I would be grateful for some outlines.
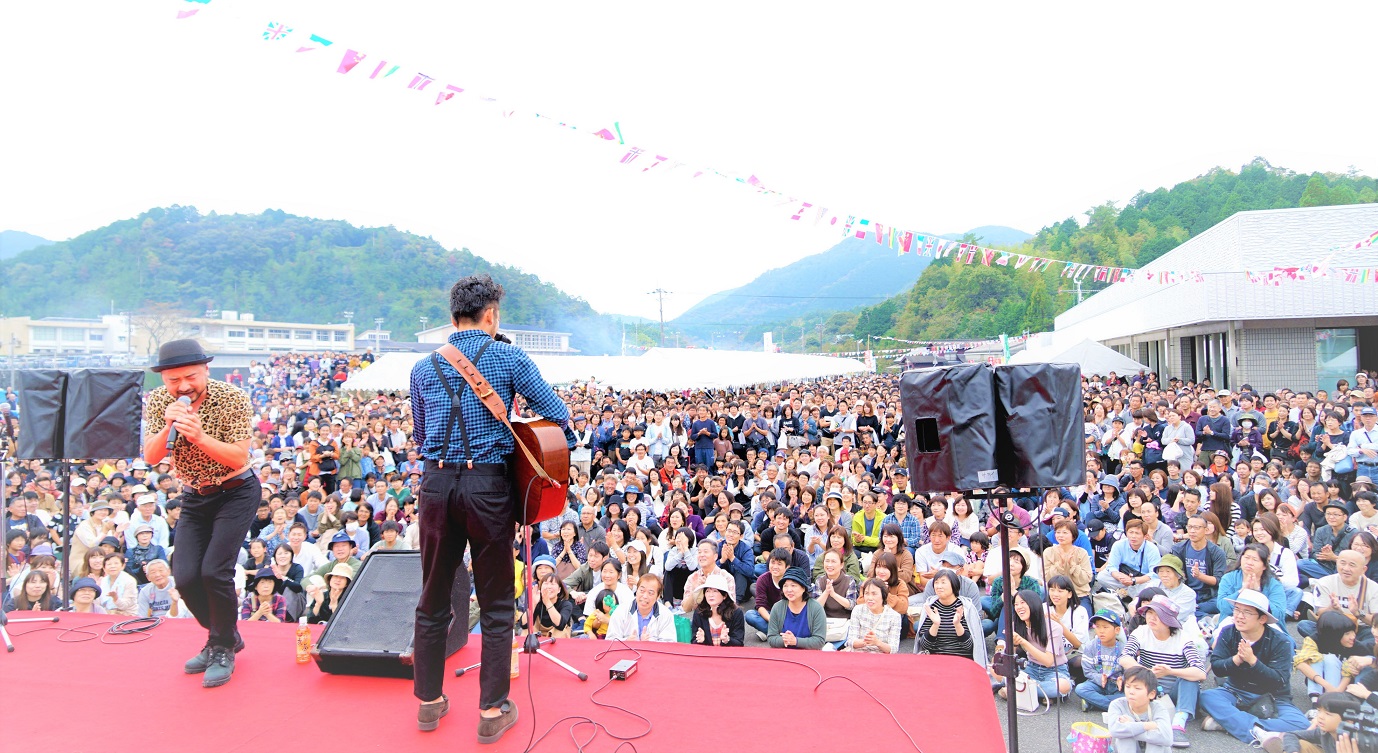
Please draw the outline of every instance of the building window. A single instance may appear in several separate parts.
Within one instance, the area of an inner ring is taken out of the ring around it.
[[[246,338],[246,330],[237,330],[231,329],[226,331],[229,338]]]
[[[347,342],[348,338],[348,333],[344,331],[334,331],[334,342]]]
[[[264,329],[260,328],[250,328],[248,331],[248,337],[256,339],[264,339]]]
[[[79,329],[70,329],[64,328],[60,330],[60,338],[63,343],[76,343],[85,342],[86,338],[86,331]]]
[[[285,340],[291,339],[291,334],[290,330],[282,329],[268,329],[268,339]]]
[[[1333,394],[1339,379],[1346,379],[1353,386],[1354,375],[1358,369],[1358,353],[1356,332],[1355,328],[1327,328],[1315,330],[1315,346],[1318,389],[1323,389]]]
[[[316,342],[330,342],[331,338],[331,332],[328,330],[318,330],[316,333]]]
[[[92,332],[88,334],[88,339],[92,341],[99,342],[104,341],[104,334],[96,332]]]
[[[32,338],[35,340],[48,341],[53,341],[57,339],[57,328],[49,326],[31,327]]]
[[[294,339],[298,341],[309,341],[313,339],[313,332],[309,330],[296,330],[294,333]]]

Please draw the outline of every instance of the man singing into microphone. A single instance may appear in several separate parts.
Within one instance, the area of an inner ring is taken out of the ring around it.
[[[452,616],[451,592],[456,569],[463,566],[466,543],[470,551],[482,633],[478,742],[494,743],[515,724],[519,712],[508,696],[515,590],[513,547],[515,512],[506,463],[516,444],[510,432],[481,403],[462,376],[444,359],[425,358],[416,364],[409,378],[414,440],[425,460],[420,490],[420,545],[423,573],[422,593],[416,612],[414,646],[414,693],[421,702],[417,720],[421,730],[434,730],[450,706],[442,692],[446,639]],[[516,346],[496,340],[503,288],[486,274],[461,278],[451,289],[449,306],[456,332],[447,339],[475,365],[510,412],[516,393],[524,396],[535,411],[568,431],[568,409],[542,377],[532,360]],[[452,409],[451,390],[460,397],[458,416]]]
[[[203,673],[202,687],[216,687],[228,683],[234,670],[235,654],[244,647],[236,627],[238,608],[233,576],[236,557],[257,510],[261,494],[259,481],[249,469],[252,406],[248,394],[222,381],[208,378],[211,359],[196,340],[186,339],[162,344],[154,370],[161,375],[164,385],[148,394],[143,418],[147,433],[142,458],[152,466],[170,456],[184,490],[172,566],[175,583],[184,602],[209,635],[205,648],[183,666],[187,674]]]

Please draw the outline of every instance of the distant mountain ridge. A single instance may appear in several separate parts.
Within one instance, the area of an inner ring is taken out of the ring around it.
[[[932,259],[915,254],[903,255],[870,239],[845,238],[830,249],[801,259],[791,264],[765,272],[746,285],[709,296],[672,321],[676,328],[696,339],[711,340],[714,333],[737,332],[741,336],[730,336],[728,340],[754,340],[765,325],[809,314],[824,314],[876,303],[911,287]],[[1033,236],[1012,228],[997,226],[986,226],[969,231],[990,246],[1022,243]],[[968,234],[942,236],[958,240]]]
[[[1006,247],[1019,245],[1031,239],[1033,235],[1020,230],[1004,226],[982,226],[963,233],[953,233],[940,236],[948,240],[960,240],[967,236],[974,236],[980,244],[986,246]]]
[[[255,313],[259,320],[315,323],[340,322],[350,315],[360,331],[380,319],[396,340],[408,341],[424,327],[422,317],[432,326],[448,321],[447,289],[462,276],[488,272],[504,286],[503,323],[572,333],[571,346],[587,354],[605,354],[621,350],[621,320],[594,311],[588,303],[533,275],[392,227],[357,227],[345,222],[301,217],[270,209],[258,214],[202,214],[193,207],[173,206],[154,210],[0,262],[0,310],[9,315],[90,317],[111,309],[137,311],[158,303],[192,315],[215,309]]]
[[[34,248],[54,243],[55,242],[26,232],[13,230],[2,230],[0,234],[0,260],[7,259]]]

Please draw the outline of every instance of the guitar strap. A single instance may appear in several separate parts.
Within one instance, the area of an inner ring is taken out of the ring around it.
[[[447,343],[432,354],[433,358],[437,355],[443,358],[463,376],[476,396],[497,420],[503,424],[511,434],[517,447],[524,455],[539,477],[553,486],[560,486],[548,474],[519,436],[514,431],[507,415],[507,407],[475,366],[460,350]],[[475,361],[479,360],[491,341],[484,344],[476,355]],[[471,456],[468,464],[472,467]],[[459,398],[454,398],[457,406]]]

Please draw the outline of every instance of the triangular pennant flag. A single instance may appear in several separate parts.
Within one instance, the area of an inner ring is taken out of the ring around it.
[[[452,98],[457,94],[462,93],[465,89],[451,85],[446,85],[445,88],[437,93],[437,97],[434,104],[438,105]]]
[[[995,256],[995,251],[991,249],[980,249],[979,252],[982,263],[985,266],[991,266]]]
[[[632,146],[623,156],[620,160],[620,163],[625,164],[629,164],[636,160],[640,155],[644,153],[644,150]]]
[[[369,77],[371,79],[376,79],[387,65],[387,61],[380,61],[373,72]],[[385,78],[392,75],[401,67],[397,65],[393,65],[383,76]]]
[[[912,252],[913,234],[909,231],[905,231],[901,237],[901,249],[903,254],[908,254]]]
[[[297,53],[311,51],[329,46],[334,43],[315,34],[310,34],[308,42],[302,44],[296,51]]]
[[[1015,258],[1015,263],[1014,265],[1016,269],[1022,269],[1027,264],[1030,259],[1029,255],[1017,254]]]
[[[877,221],[874,225],[875,230],[873,234],[875,242],[880,245],[884,245],[884,239],[886,231],[885,226]]]
[[[812,207],[812,204],[808,202],[803,202],[791,217],[790,220],[800,220],[803,216],[808,208]]]
[[[285,37],[292,32],[292,29],[287,27],[282,23],[269,23],[266,30],[263,33],[263,39],[267,41],[278,41]]]
[[[1013,254],[1009,252],[1000,252],[994,263],[999,266],[1008,266],[1012,258]]]
[[[414,76],[407,88],[421,91],[435,79],[419,72],[414,75]]]
[[[667,160],[665,156],[655,155],[655,161],[652,162],[647,166],[643,168],[643,173],[652,169],[661,164]]]
[[[366,55],[348,48],[337,69],[337,73],[344,74],[349,73],[360,62],[366,57]]]

